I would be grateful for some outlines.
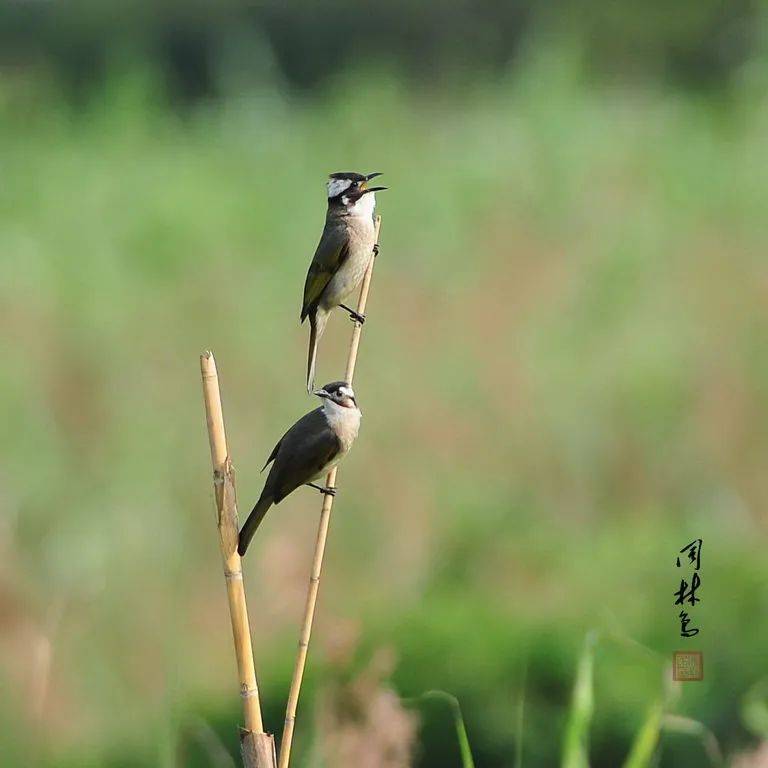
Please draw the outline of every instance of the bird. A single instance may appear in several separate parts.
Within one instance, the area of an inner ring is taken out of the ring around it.
[[[307,367],[307,392],[313,392],[318,343],[325,329],[330,312],[337,306],[345,309],[353,320],[362,324],[366,318],[342,303],[359,285],[377,248],[373,215],[375,204],[375,192],[387,189],[381,186],[369,187],[368,182],[382,174],[378,172],[365,175],[354,172],[337,172],[329,175],[327,186],[328,207],[324,229],[306,277],[301,314],[301,323],[309,319],[310,331]]]
[[[312,393],[322,399],[322,405],[306,414],[295,423],[276,444],[262,470],[273,462],[260,496],[239,534],[238,553],[244,555],[253,536],[270,507],[277,504],[300,486],[307,485],[325,494],[335,496],[336,489],[317,485],[313,481],[323,476],[347,454],[358,434],[361,416],[352,386],[345,381],[333,381]]]

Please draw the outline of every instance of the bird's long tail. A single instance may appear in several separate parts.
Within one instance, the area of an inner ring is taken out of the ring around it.
[[[239,534],[238,548],[238,552],[240,556],[244,555],[252,538],[264,517],[271,506],[273,501],[272,495],[263,493],[248,517]]]
[[[325,312],[318,311],[310,315],[310,332],[307,365],[307,391],[311,393],[314,387],[316,364],[318,342],[324,331],[328,316]]]

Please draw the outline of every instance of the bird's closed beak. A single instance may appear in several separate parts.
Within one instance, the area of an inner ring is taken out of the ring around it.
[[[328,398],[329,394],[324,390],[322,389],[318,389],[320,390],[314,390],[312,394],[321,398]]]

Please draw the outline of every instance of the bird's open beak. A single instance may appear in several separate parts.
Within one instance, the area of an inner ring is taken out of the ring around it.
[[[363,193],[381,191],[388,188],[382,186],[369,188],[367,185],[371,180],[383,174],[380,172],[375,172],[367,175],[364,181],[360,184],[360,188]]]
[[[319,390],[314,390],[312,394],[321,398],[327,398],[330,396],[329,395],[326,391],[322,389],[317,389]]]

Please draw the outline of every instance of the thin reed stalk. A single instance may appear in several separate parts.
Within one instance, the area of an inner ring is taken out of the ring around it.
[[[227,448],[217,370],[213,353],[207,350],[200,358],[204,400],[213,471],[218,533],[225,578],[244,716],[244,728],[240,729],[241,754],[245,768],[275,768],[276,760],[273,736],[264,732],[259,696],[252,651],[251,639],[240,558],[237,551],[238,531],[234,470]]]
[[[306,662],[313,623],[323,561],[334,497],[330,495],[324,495],[314,553],[302,625],[293,675],[288,698],[284,728],[280,751],[278,768],[288,768],[293,738],[298,700]],[[361,323],[355,323],[349,349],[345,378],[348,383],[352,383],[356,364],[362,329]],[[357,308],[358,314],[365,314],[368,296],[374,265],[376,258],[372,258],[362,282]],[[335,466],[329,473],[326,480],[326,487],[337,487],[337,470]],[[378,243],[381,216],[377,216],[375,226],[375,242]]]

